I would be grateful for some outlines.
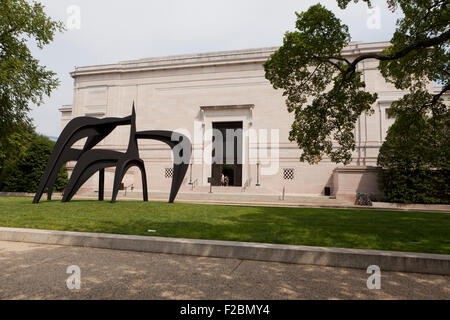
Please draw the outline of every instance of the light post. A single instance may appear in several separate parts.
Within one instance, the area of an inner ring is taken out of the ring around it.
[[[190,166],[190,180],[188,184],[191,185],[193,185],[192,178],[192,168],[193,164],[191,161]]]
[[[208,183],[210,184],[210,188],[209,193],[212,193],[212,177],[208,177]]]
[[[261,163],[257,162],[257,181],[256,186],[260,186],[259,174],[259,170],[260,164]]]

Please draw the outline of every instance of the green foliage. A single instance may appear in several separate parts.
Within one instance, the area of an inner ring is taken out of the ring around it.
[[[393,104],[392,111],[395,116],[405,115],[412,121],[420,121],[422,114],[430,114],[439,121],[447,117],[449,110],[442,101],[442,95],[449,90],[450,32],[448,26],[450,4],[448,0],[388,0],[388,6],[392,11],[401,10],[405,16],[397,21],[397,28],[391,41],[392,45],[381,53],[363,54],[350,61],[341,55],[341,51],[351,41],[348,29],[331,11],[318,4],[297,15],[296,31],[286,33],[281,47],[268,60],[264,65],[266,76],[275,89],[282,89],[285,97],[288,111],[295,114],[289,140],[295,141],[303,151],[300,160],[317,164],[326,154],[335,162],[350,163],[352,152],[356,147],[354,133],[355,125],[360,115],[365,112],[372,113],[372,106],[378,96],[365,91],[365,84],[357,67],[359,63],[367,59],[380,60],[379,69],[386,81],[393,83],[397,89],[411,91]],[[426,86],[433,81],[442,84],[442,91],[435,95],[429,93]],[[337,0],[340,8],[345,9],[352,0]],[[371,5],[370,0],[363,0],[367,5]]]
[[[360,1],[358,0],[337,0],[337,2],[339,6],[341,9],[345,9],[350,2],[353,1],[354,3],[358,3]],[[366,2],[369,6],[370,8],[371,6],[371,1],[369,0],[362,0],[362,2]]]
[[[450,197],[449,182],[450,171],[446,170],[417,170],[398,168],[392,168],[390,169],[383,169],[380,174],[380,180],[382,189],[384,193],[384,201],[396,203],[408,203],[431,204],[450,204]]]
[[[386,141],[380,150],[378,158],[378,165],[382,167],[380,181],[381,188],[387,201],[405,203],[450,203],[450,166],[449,162],[450,156],[450,117],[444,118],[436,122],[436,117],[432,118],[425,116],[417,117],[416,114],[412,120],[409,115],[401,115],[389,130]]]
[[[328,154],[335,162],[348,162],[352,156],[348,150],[355,149],[354,134],[354,125],[361,113],[370,110],[370,105],[376,100],[377,96],[364,91],[365,84],[361,81],[360,72],[353,72],[351,77],[341,72],[346,68],[344,60],[341,55],[341,51],[350,41],[350,35],[347,27],[328,10],[319,4],[311,7],[308,11],[297,14],[297,32],[286,32],[282,47],[265,63],[266,76],[276,89],[283,88],[288,110],[296,115],[290,134],[290,141],[296,141],[303,150],[300,160],[315,164],[321,160],[323,153]],[[312,103],[306,105],[308,97],[313,97]],[[331,85],[331,90],[325,91]],[[339,143],[337,149],[335,141]]]
[[[16,126],[16,130],[11,134],[7,136],[0,140],[0,176],[5,166],[15,161],[19,158],[22,158],[32,139],[35,134],[34,128],[30,125],[26,123],[21,123]]]
[[[386,80],[394,84],[397,89],[407,90],[411,92],[392,104],[392,112],[396,115],[408,114],[411,121],[420,121],[420,117],[426,112],[438,118],[448,117],[449,113],[448,107],[440,99],[442,94],[449,90],[450,84],[449,80],[450,70],[449,66],[450,56],[449,28],[450,14],[450,2],[446,0],[422,0],[418,1],[390,0],[392,10],[401,9],[405,16],[397,22],[397,28],[391,40],[392,45],[382,53],[389,55],[394,55],[395,59],[381,60],[379,67],[381,73]],[[426,86],[431,82],[442,84],[443,88],[439,94],[435,95],[430,94]]]
[[[55,143],[44,136],[34,134],[24,151],[16,158],[11,158],[6,162],[7,164],[2,172],[0,179],[0,190],[8,192],[28,192],[32,193],[36,192],[40,180],[43,175],[45,167],[49,159]],[[55,187],[57,191],[63,190],[67,182],[67,171],[64,166],[59,173]]]
[[[59,83],[54,72],[46,70],[45,66],[39,65],[39,61],[32,56],[29,47],[30,43],[34,44],[40,49],[54,40],[55,32],[64,30],[62,23],[53,21],[44,13],[44,8],[41,4],[24,0],[0,0],[0,139],[5,145],[5,140],[20,127],[30,123],[27,113],[30,112],[30,103],[41,104],[45,95],[49,96]]]

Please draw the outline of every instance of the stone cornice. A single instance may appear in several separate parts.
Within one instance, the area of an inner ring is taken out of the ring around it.
[[[276,51],[279,47],[269,47],[265,48],[249,49],[242,50],[228,51],[194,54],[181,55],[125,61],[114,64],[92,66],[80,67],[76,67],[75,71],[70,74],[75,78],[86,75],[94,75],[115,73],[116,74],[131,72],[136,72],[197,67],[203,67],[234,64],[251,63],[262,63],[268,59],[272,53]],[[342,56],[352,56],[367,53],[375,53],[380,52],[389,45],[389,42],[375,42],[371,43],[355,42],[351,42],[342,52]]]
[[[65,112],[72,111],[72,105],[63,105],[62,107],[58,109],[61,112]]]
[[[247,109],[252,109],[254,108],[254,104],[246,104],[242,105],[225,105],[207,106],[202,106],[199,108],[203,111],[207,111],[226,110]]]

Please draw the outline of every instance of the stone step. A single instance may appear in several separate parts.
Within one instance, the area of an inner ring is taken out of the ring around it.
[[[337,205],[348,204],[348,202],[337,200],[327,196],[302,195],[286,194],[283,199],[282,195],[274,194],[259,194],[243,192],[232,193],[230,192],[219,192],[224,190],[223,189],[215,190],[213,187],[213,193],[197,191],[193,192],[179,192],[177,196],[178,200],[207,201],[240,202],[281,202],[302,204],[300,203]],[[142,199],[142,192],[136,191],[119,191],[118,198],[133,199]],[[149,191],[149,199],[165,200],[169,198],[169,193],[160,191]],[[78,193],[77,196],[82,197],[97,197],[98,193],[96,192],[87,192],[85,193]],[[111,197],[111,192],[105,191],[105,198],[106,200]]]

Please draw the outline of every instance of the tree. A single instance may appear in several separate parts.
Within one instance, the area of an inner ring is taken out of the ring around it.
[[[10,192],[27,192],[34,193],[37,189],[39,183],[44,172],[47,163],[51,155],[55,143],[46,137],[38,134],[33,134],[30,141],[25,150],[19,157],[13,158],[7,162],[0,178],[0,190]],[[59,191],[63,190],[67,182],[67,171],[64,166],[59,173],[55,185],[55,189]]]
[[[30,2],[23,0],[0,0],[0,144],[6,145],[11,134],[30,124],[31,121],[28,116],[31,102],[39,106],[43,102],[43,96],[49,96],[59,83],[54,72],[46,70],[45,66],[39,65],[39,61],[33,57],[28,47],[32,41],[40,49],[54,40],[55,33],[64,29],[62,23],[54,21],[45,14],[43,6],[36,2]]]
[[[394,84],[397,89],[410,91],[406,95],[391,106],[391,111],[395,117],[405,116],[412,122],[420,122],[426,114],[431,115],[431,122],[439,122],[449,116],[449,111],[442,99],[442,95],[449,90],[450,27],[449,0],[387,0],[389,7],[392,11],[401,10],[405,16],[398,20],[396,29],[391,41],[391,45],[381,53],[362,54],[351,61],[341,55],[342,49],[349,44],[351,38],[347,27],[330,11],[319,4],[312,6],[305,12],[297,13],[296,31],[286,33],[282,45],[268,60],[264,65],[266,76],[275,89],[282,89],[289,112],[294,113],[294,120],[290,133],[290,140],[295,141],[303,151],[300,160],[317,164],[325,154],[334,162],[348,164],[351,160],[352,151],[356,148],[354,133],[355,125],[360,115],[365,112],[373,112],[371,107],[377,98],[377,94],[364,91],[365,85],[357,68],[358,64],[367,59],[379,60],[379,70],[386,81]],[[431,82],[442,83],[442,91],[434,95],[428,92],[426,86]],[[337,0],[341,9],[345,9],[351,0]],[[370,0],[362,0],[370,6]],[[308,98],[313,99],[308,104]]]
[[[1,178],[4,168],[6,167],[20,158],[23,157],[31,141],[35,134],[35,130],[33,126],[27,123],[23,122],[15,125],[15,131],[7,136],[0,139],[0,176]]]
[[[378,165],[382,168],[380,176],[380,185],[386,200],[392,202],[415,203],[450,203],[450,156],[450,119],[442,119],[438,122],[426,116],[411,122],[409,115],[401,115],[390,128],[385,142],[382,146],[378,158]]]

